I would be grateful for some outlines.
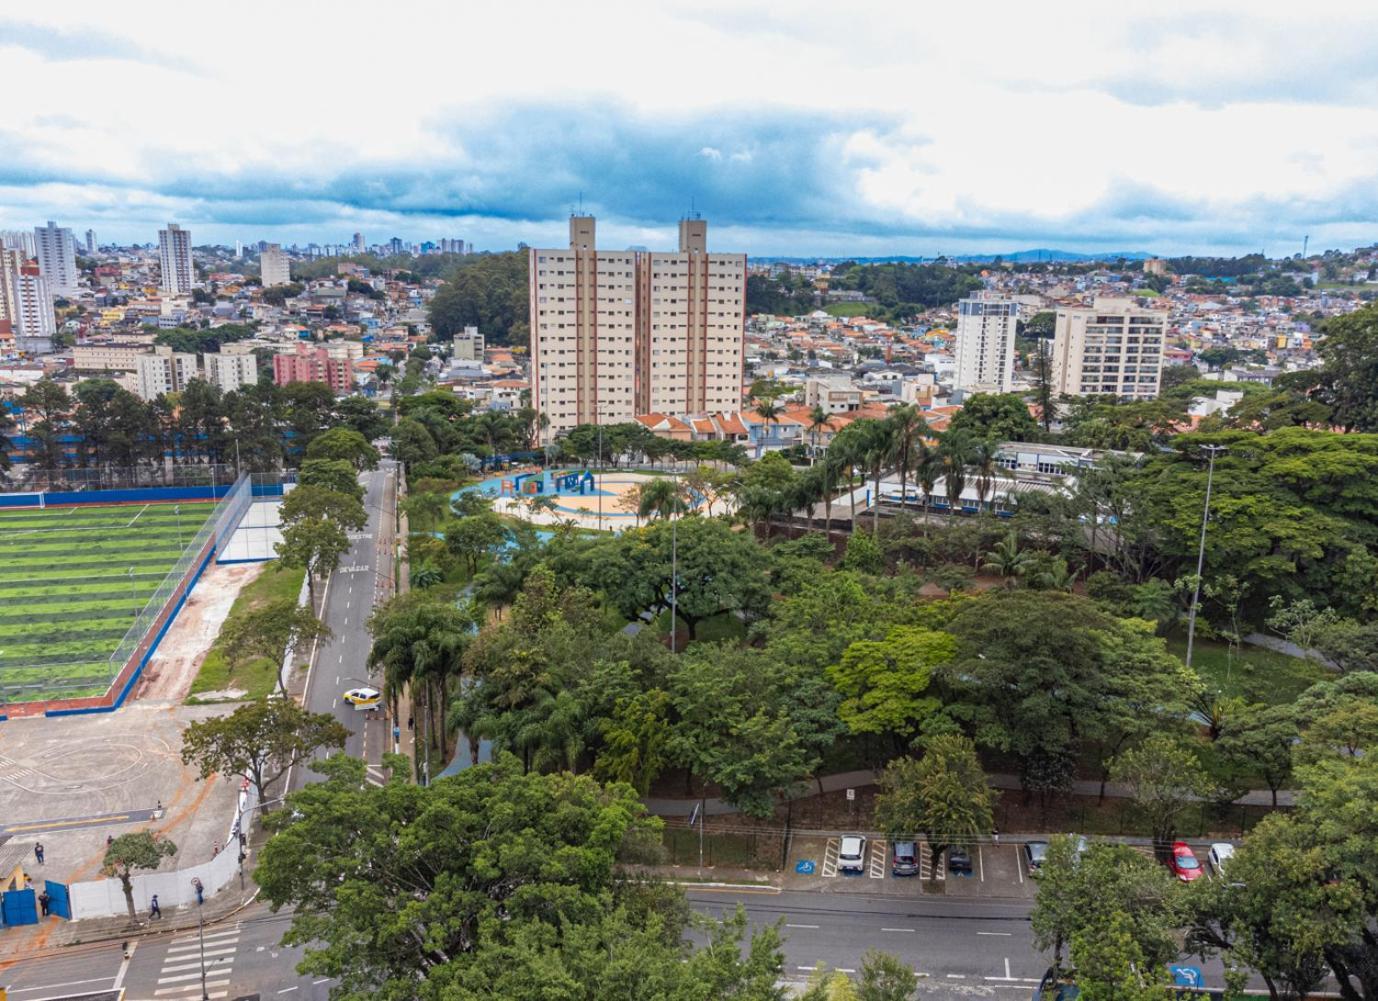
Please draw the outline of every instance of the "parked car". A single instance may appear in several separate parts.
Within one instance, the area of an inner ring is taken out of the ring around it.
[[[958,846],[950,846],[947,850],[947,870],[951,873],[971,875],[972,871],[972,860],[968,850]]]
[[[1172,854],[1169,866],[1176,877],[1185,882],[1195,881],[1203,874],[1200,863],[1187,843],[1182,841],[1176,841],[1172,847]]]
[[[1036,840],[1024,843],[1023,847],[1026,866],[1030,876],[1035,877],[1039,874],[1047,854],[1049,845],[1047,841]]]
[[[840,841],[838,864],[839,872],[847,872],[864,873],[866,868],[866,855],[867,841],[865,837],[859,836],[843,836]]]
[[[892,875],[898,877],[905,877],[919,874],[918,850],[917,845],[914,841],[897,841],[892,843]]]
[[[369,687],[361,687],[347,691],[343,697],[346,702],[350,704],[357,710],[365,710],[378,707],[381,703],[381,693],[376,689]]]
[[[1217,878],[1224,878],[1226,865],[1234,856],[1235,850],[1234,845],[1227,843],[1213,843],[1209,849],[1207,863],[1210,870]]]

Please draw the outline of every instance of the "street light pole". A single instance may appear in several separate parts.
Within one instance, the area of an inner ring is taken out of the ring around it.
[[[595,488],[598,499],[598,528],[601,533],[603,529],[603,505],[601,485],[603,464],[602,452],[603,448],[603,428],[601,420],[602,415],[600,411],[596,415],[598,419],[598,465],[599,473],[595,483]]]
[[[1217,456],[1227,450],[1226,446],[1216,445],[1202,446],[1202,451],[1208,454],[1208,473],[1198,551],[1198,561],[1194,583],[1192,604],[1189,613],[1187,645],[1185,663],[1189,670],[1192,665],[1195,621],[1197,617],[1204,562],[1204,552],[1213,480],[1213,468]]]
[[[677,531],[678,513],[676,509],[679,496],[679,482],[677,467],[674,478],[675,490],[674,497],[671,504],[672,536],[671,614],[671,652],[675,654],[677,643]]]
[[[202,994],[202,1001],[209,1001],[209,996],[207,990],[204,939],[204,920],[202,906],[198,904],[198,919],[200,962],[200,975]]]

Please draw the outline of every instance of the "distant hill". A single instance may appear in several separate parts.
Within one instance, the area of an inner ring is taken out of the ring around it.
[[[1142,251],[1120,251],[1091,254],[1044,248],[1036,248],[1016,252],[963,255],[944,255],[947,261],[953,263],[983,263],[993,261],[998,257],[1006,262],[1017,263],[1058,262],[1114,262],[1120,260],[1140,261],[1156,255]],[[874,257],[854,256],[812,257],[798,257],[767,255],[752,255],[751,260],[759,262],[794,264],[827,263],[849,260],[859,263],[933,263],[937,258],[900,255]]]

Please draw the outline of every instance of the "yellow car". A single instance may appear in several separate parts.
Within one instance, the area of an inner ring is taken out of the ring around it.
[[[376,708],[381,705],[381,693],[376,689],[368,687],[362,687],[347,691],[343,696],[344,700],[358,710],[364,710]]]

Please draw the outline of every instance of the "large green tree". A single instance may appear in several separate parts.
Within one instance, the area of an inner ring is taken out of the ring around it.
[[[733,997],[748,1001],[782,1001],[780,940],[774,929],[756,934],[745,949],[745,916],[705,925],[711,946],[695,950],[685,941],[689,915],[678,892],[619,878],[616,865],[650,858],[658,841],[658,822],[647,817],[630,786],[601,786],[589,777],[526,773],[509,757],[422,788],[395,779],[381,788],[367,783],[361,762],[337,756],[321,766],[327,779],[291,795],[292,817],[264,848],[255,876],[273,908],[293,908],[286,942],[307,946],[300,970],[340,980],[340,991],[394,1001],[501,998],[522,1001]]]
[[[908,757],[892,759],[882,776],[875,807],[877,824],[892,838],[922,833],[926,838],[936,860],[949,845],[963,843],[983,836],[993,829],[994,796],[980,765],[974,744],[962,734],[933,734],[921,742],[922,755],[918,760]]]

